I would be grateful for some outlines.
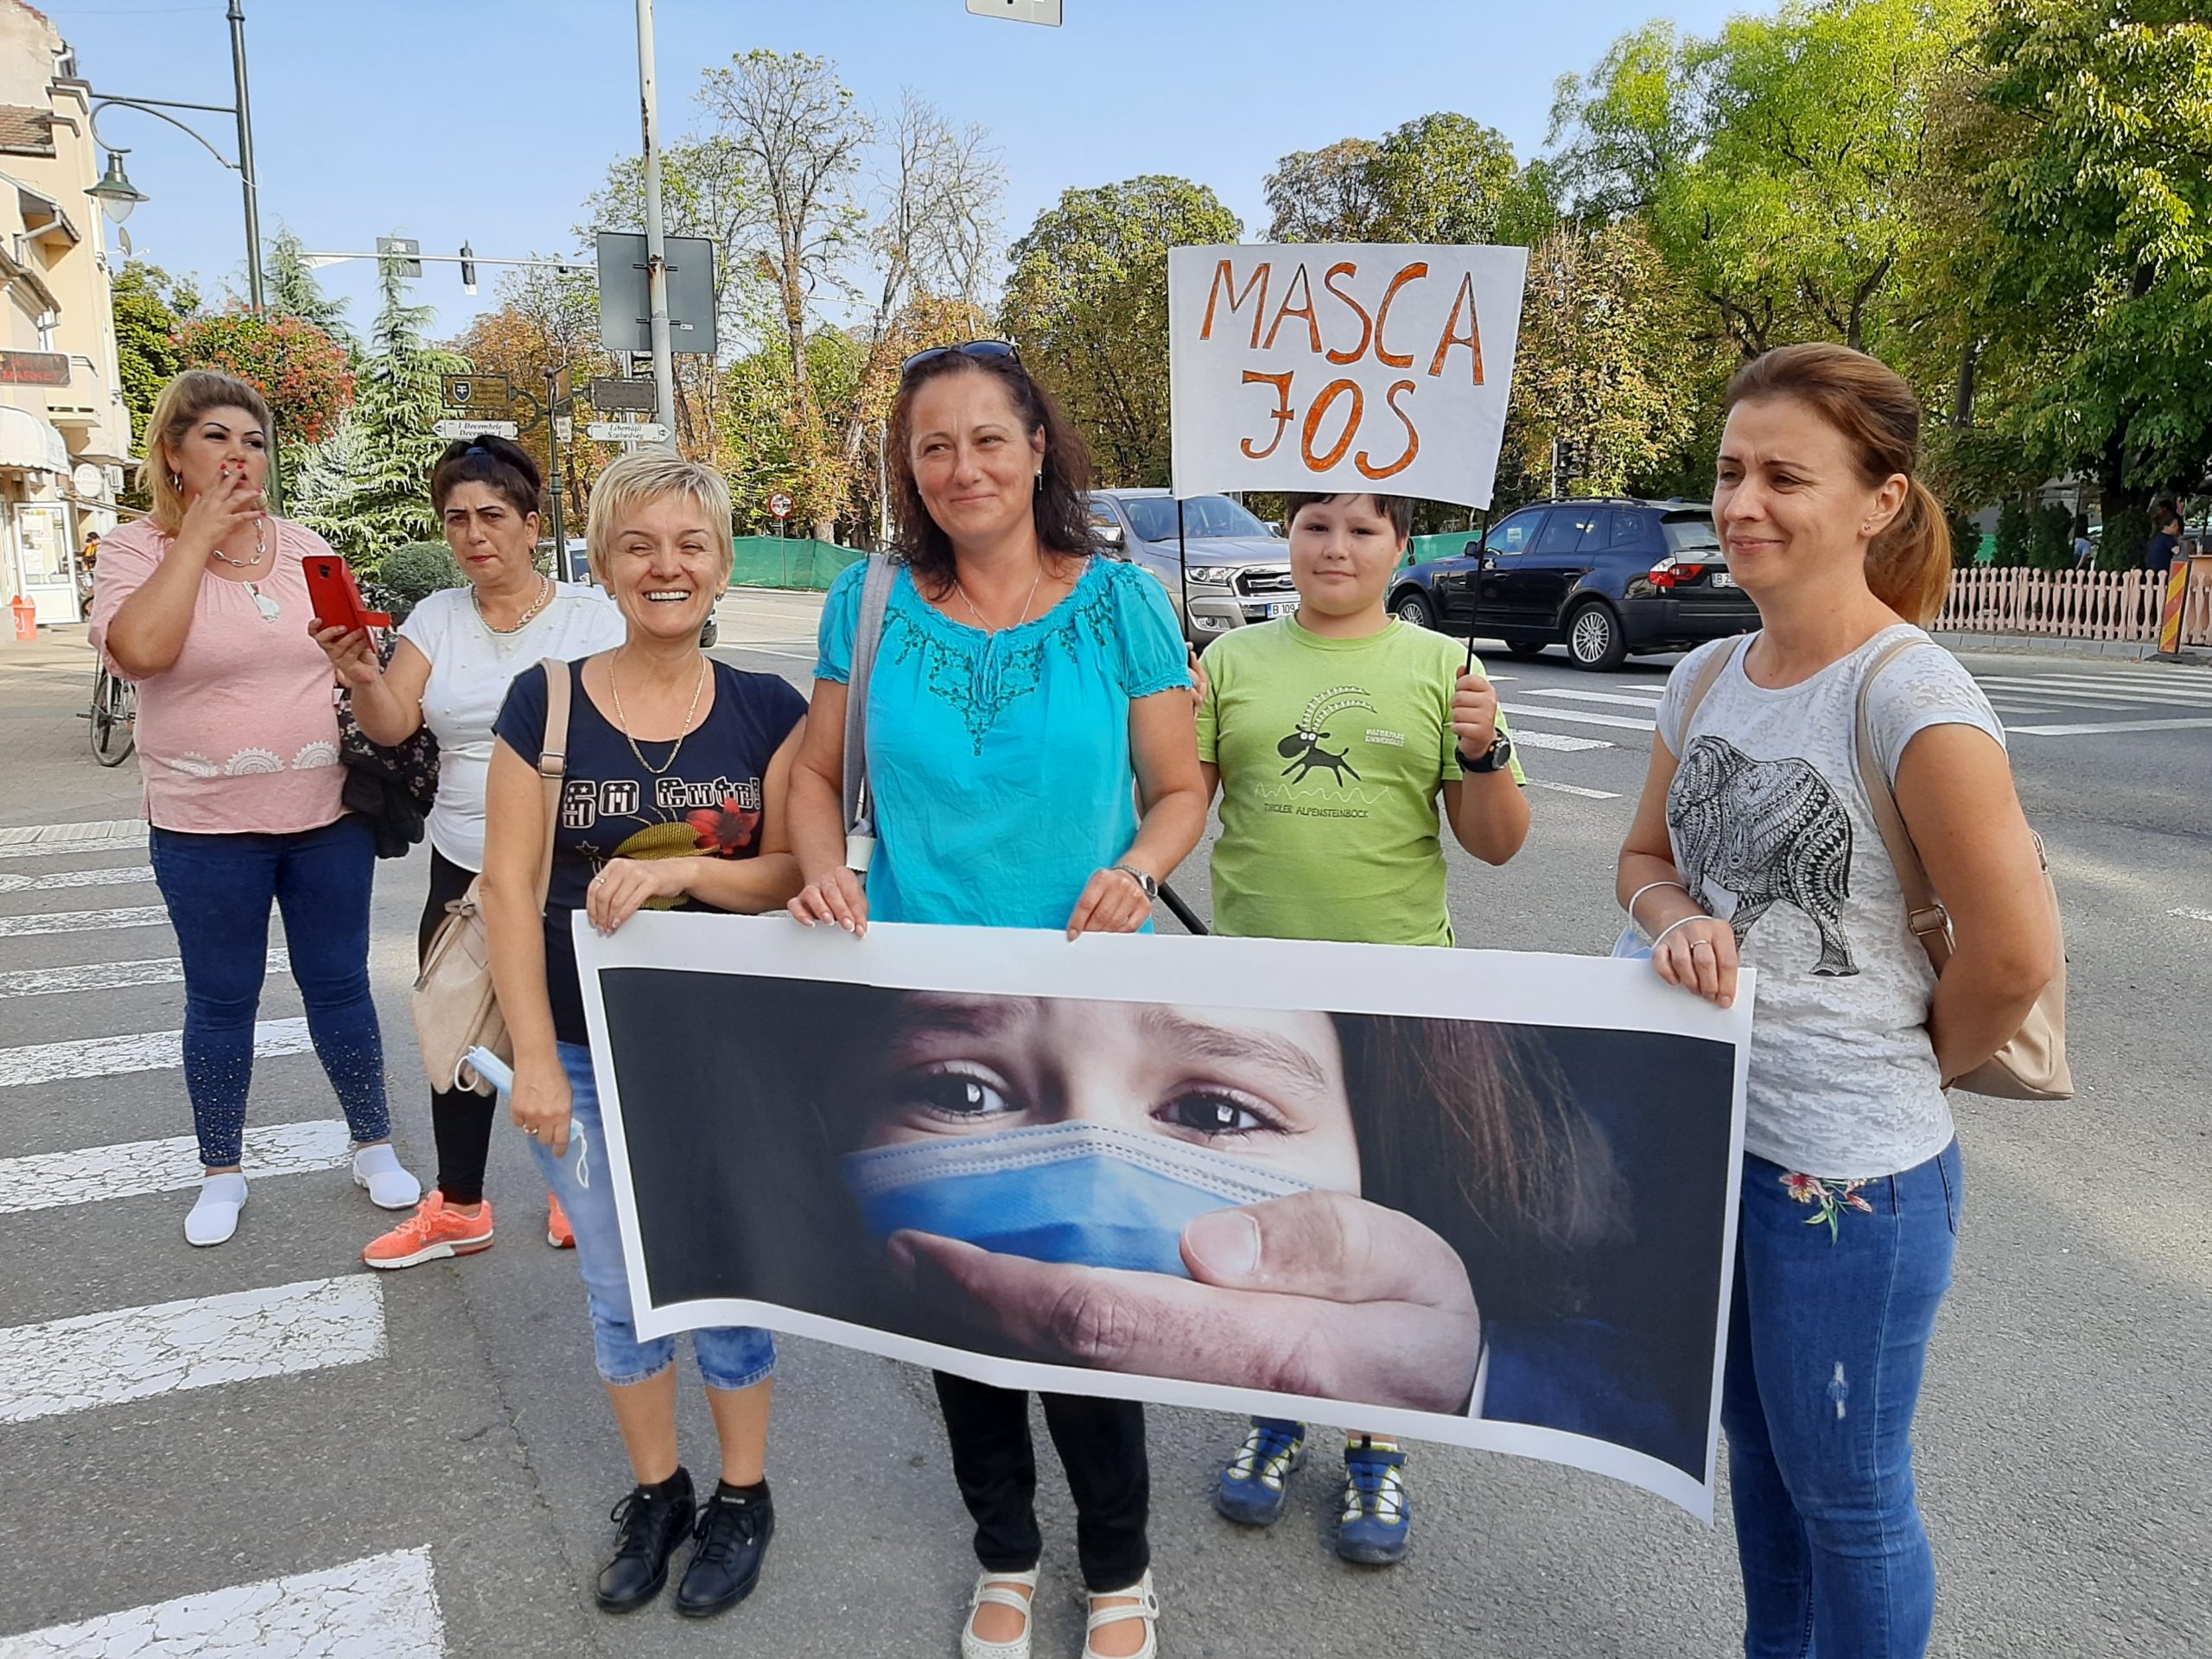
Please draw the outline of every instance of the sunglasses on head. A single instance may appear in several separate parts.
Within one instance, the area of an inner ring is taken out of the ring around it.
[[[1009,359],[1019,368],[1020,362],[1017,350],[1012,343],[1001,340],[980,340],[964,343],[931,347],[909,356],[901,365],[900,378],[902,381],[911,377],[920,367],[939,359],[957,355],[985,359]]]

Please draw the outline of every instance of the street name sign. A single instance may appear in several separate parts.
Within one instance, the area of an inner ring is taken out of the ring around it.
[[[594,378],[590,384],[589,400],[595,408],[604,411],[633,411],[649,414],[655,411],[657,405],[657,391],[652,380],[601,377]]]
[[[434,435],[439,438],[450,441],[486,436],[494,436],[512,440],[518,436],[518,423],[504,420],[463,419],[448,419],[436,422],[432,428]]]
[[[669,436],[669,428],[662,423],[634,423],[595,422],[588,423],[585,429],[588,436],[594,441],[628,443],[666,442]]]

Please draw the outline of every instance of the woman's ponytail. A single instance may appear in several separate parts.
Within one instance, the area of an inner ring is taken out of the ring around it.
[[[1949,526],[1940,503],[1916,475],[1920,456],[1921,409],[1903,378],[1870,355],[1838,344],[1815,342],[1775,348],[1743,366],[1730,382],[1726,405],[1772,397],[1808,404],[1851,444],[1860,478],[1872,487],[1901,474],[1908,480],[1908,495],[1893,522],[1868,544],[1866,578],[1874,595],[1904,620],[1926,627],[1939,617],[1948,594],[1953,553]]]
[[[1910,480],[1908,494],[1896,518],[1868,546],[1866,563],[1868,585],[1877,598],[1906,620],[1926,628],[1941,614],[1948,593],[1954,557],[1951,532],[1939,500],[1916,476]]]

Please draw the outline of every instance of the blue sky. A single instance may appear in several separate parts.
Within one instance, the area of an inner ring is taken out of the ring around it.
[[[672,137],[693,124],[691,95],[703,70],[756,46],[830,56],[863,105],[889,109],[908,86],[992,135],[1009,178],[1003,218],[1011,238],[1065,189],[1161,171],[1209,183],[1258,237],[1267,224],[1262,180],[1279,156],[1441,110],[1460,110],[1503,130],[1525,158],[1543,144],[1556,76],[1588,69],[1618,35],[1659,14],[1698,34],[1746,7],[1700,0],[1560,0],[1503,6],[1423,0],[1065,0],[1066,26],[1054,30],[968,16],[960,0],[658,0],[662,122]],[[632,0],[245,0],[264,231],[283,221],[315,249],[361,249],[395,229],[445,253],[468,239],[480,254],[569,253],[578,209],[613,159],[639,142]],[[229,102],[231,80],[223,0],[52,0],[41,5],[73,45],[95,91],[213,104]],[[237,181],[188,139],[145,116],[116,109],[101,122],[104,138],[131,146],[130,175],[150,197],[129,222],[138,252],[159,264],[243,287],[241,219]],[[437,307],[441,333],[456,332],[493,294],[464,297],[454,267],[430,266],[416,295]],[[365,323],[372,268],[362,263],[325,269],[322,280]],[[207,117],[209,137],[231,149],[225,117]]]

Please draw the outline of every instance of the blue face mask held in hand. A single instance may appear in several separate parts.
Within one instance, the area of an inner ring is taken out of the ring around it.
[[[878,1239],[906,1229],[954,1238],[986,1249],[1045,1262],[1188,1275],[1179,1249],[1183,1228],[1198,1215],[1306,1192],[1306,1185],[1171,1138],[1091,1124],[1064,1124],[886,1147],[849,1154],[844,1160],[846,1179]]]

